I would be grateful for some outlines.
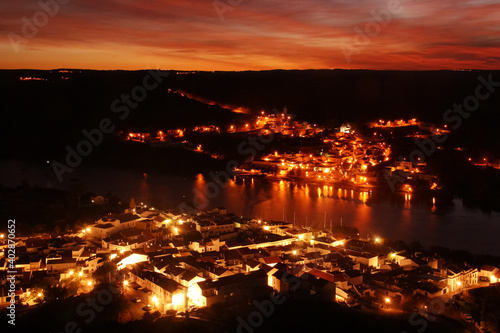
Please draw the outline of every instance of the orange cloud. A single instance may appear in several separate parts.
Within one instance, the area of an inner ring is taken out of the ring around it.
[[[399,11],[382,23],[377,23],[375,16],[383,17],[393,0],[366,0],[358,2],[343,0],[249,0],[231,1],[235,6],[231,6],[227,0],[216,0],[223,12],[220,16],[211,0],[153,0],[144,2],[125,0],[96,1],[71,0],[58,7],[58,12],[52,17],[47,16],[47,23],[35,27],[36,33],[29,37],[22,33],[27,21],[33,23],[33,15],[39,15],[42,10],[37,2],[25,0],[8,0],[0,3],[0,21],[4,38],[0,40],[0,60],[4,68],[48,68],[69,67],[103,69],[139,69],[151,67],[166,69],[205,70],[236,70],[330,68],[407,69],[442,69],[463,68],[500,69],[498,30],[500,19],[500,2],[481,0],[470,1],[464,0],[399,0]],[[18,43],[18,53],[12,47],[12,36],[20,37],[26,43]],[[368,36],[364,30],[371,25],[372,29],[378,24],[380,28]],[[345,55],[347,47],[351,53],[349,62]],[[40,0],[52,4],[57,0]]]

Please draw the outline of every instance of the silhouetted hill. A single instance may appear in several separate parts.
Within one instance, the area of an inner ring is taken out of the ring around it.
[[[443,124],[443,113],[457,103],[462,103],[466,97],[474,93],[479,83],[478,77],[492,75],[494,81],[500,81],[500,71],[423,71],[417,72],[395,71],[341,70],[272,71],[250,72],[197,72],[181,75],[171,71],[154,90],[148,91],[147,96],[136,108],[131,108],[129,116],[122,120],[112,110],[112,101],[122,98],[122,94],[130,94],[136,86],[143,86],[144,78],[150,74],[146,71],[102,71],[74,70],[70,73],[61,73],[57,71],[15,70],[0,71],[0,96],[2,103],[1,120],[4,127],[0,135],[3,158],[47,158],[64,154],[66,145],[76,144],[82,137],[81,130],[95,128],[102,118],[110,118],[118,131],[138,130],[154,131],[160,128],[175,128],[189,125],[225,123],[241,116],[219,106],[203,103],[168,92],[168,89],[186,91],[197,96],[224,104],[247,107],[253,112],[280,110],[285,106],[300,119],[337,125],[345,121],[363,123],[380,118],[387,119],[411,118],[415,117],[432,123]],[[500,145],[500,133],[497,129],[500,119],[500,94],[498,90],[480,104],[479,109],[468,118],[449,139],[450,143],[497,152]],[[47,81],[21,81],[19,77],[32,76],[43,78]]]
[[[337,126],[345,121],[363,123],[381,118],[386,120],[415,118],[442,126],[444,112],[455,104],[462,104],[468,95],[474,95],[479,82],[478,76],[486,78],[491,74],[494,82],[500,82],[500,71],[394,71],[346,70],[326,70],[284,71],[278,70],[263,72],[218,72],[212,73],[202,72],[195,74],[173,76],[169,83],[172,87],[188,91],[200,96],[225,103],[245,106],[258,113],[261,109],[271,111],[274,107],[280,110],[286,105],[290,113],[297,114],[299,118],[314,122],[327,122]],[[457,139],[457,145],[464,141],[484,148],[497,149],[500,145],[500,134],[497,128],[500,123],[500,91],[496,91],[489,96],[469,118],[464,120],[456,134],[466,140]]]
[[[159,128],[170,129],[195,125],[225,123],[240,116],[217,106],[208,105],[173,94],[167,93],[166,83],[172,75],[163,75],[162,80],[155,88],[150,90],[142,101],[136,103],[132,99],[126,118],[123,112],[113,112],[113,101],[118,100],[119,104],[115,105],[115,110],[128,104],[122,101],[124,95],[132,96],[136,87],[143,87],[145,77],[151,75],[146,71],[83,71],[75,70],[71,73],[59,73],[55,71],[14,70],[0,72],[0,97],[2,101],[2,109],[1,118],[3,129],[0,135],[3,158],[35,158],[48,159],[65,154],[65,145],[74,145],[83,139],[82,130],[90,130],[99,126],[99,122],[104,118],[109,118],[115,127],[115,131],[155,131]],[[36,77],[46,79],[38,81],[21,81],[19,77]],[[146,83],[152,87],[157,82],[151,77]]]

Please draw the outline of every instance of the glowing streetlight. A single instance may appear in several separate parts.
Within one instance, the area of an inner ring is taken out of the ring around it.
[[[181,294],[177,294],[172,296],[172,303],[176,308],[180,306],[181,306],[184,301],[184,295]]]
[[[87,232],[90,232],[90,228],[88,226],[86,229]]]
[[[92,281],[89,281],[88,284],[88,286],[92,286]]]
[[[78,275],[81,277],[83,276],[83,272],[81,270]]]
[[[385,298],[385,302],[386,304],[390,304],[391,301],[390,298],[386,297],[388,298]]]
[[[391,255],[394,259],[396,257],[396,253],[392,253]]]
[[[73,275],[74,273],[73,269],[72,271],[71,269],[69,272],[69,275]]]
[[[40,297],[43,295],[40,293],[39,292],[37,296]]]
[[[123,282],[124,286],[127,286],[128,284],[128,280],[126,280]]]
[[[0,234],[0,238],[4,238],[4,234]]]
[[[460,281],[457,281],[457,287],[461,289],[459,290],[462,291],[462,286],[461,288],[462,284]]]
[[[293,250],[293,255],[296,255],[297,253],[297,251],[295,250]]]
[[[375,239],[375,243],[380,243],[380,241],[381,241],[379,237],[376,237]]]

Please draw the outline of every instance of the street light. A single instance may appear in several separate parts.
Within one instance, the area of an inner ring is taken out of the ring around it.
[[[386,297],[384,300],[386,304],[387,308],[388,309],[389,309],[389,305],[391,301],[390,298]]]
[[[158,308],[159,300],[157,296],[155,294],[152,298],[153,303],[155,308]]]

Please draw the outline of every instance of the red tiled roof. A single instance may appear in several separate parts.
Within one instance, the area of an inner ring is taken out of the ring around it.
[[[481,270],[487,271],[491,272],[496,269],[496,267],[488,265],[485,265],[481,267]]]
[[[334,275],[321,271],[317,269],[313,269],[307,273],[317,277],[331,282],[335,282],[335,278]]]
[[[279,257],[275,256],[269,256],[271,257],[266,257],[262,258],[263,260],[266,264],[281,263],[282,261]]]

